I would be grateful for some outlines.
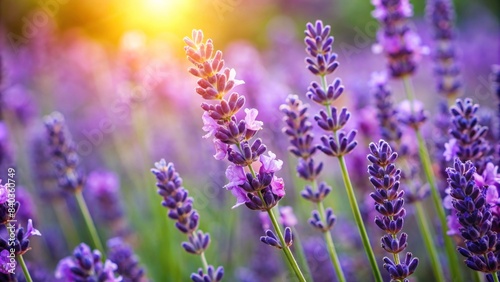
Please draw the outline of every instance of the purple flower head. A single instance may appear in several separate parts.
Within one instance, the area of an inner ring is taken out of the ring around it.
[[[268,153],[269,156],[263,155],[260,156],[260,162],[262,166],[261,165],[260,172],[273,173],[278,171],[282,169],[283,162],[282,160],[276,159],[276,155],[270,151]]]
[[[69,282],[87,281],[108,282],[122,281],[121,277],[116,277],[115,273],[117,269],[117,265],[108,260],[106,260],[103,265],[101,258],[101,253],[97,250],[92,251],[86,244],[82,243],[76,247],[73,252],[73,256],[67,257],[61,260],[56,267],[55,276],[58,279],[62,279]]]
[[[426,121],[427,115],[424,110],[423,104],[419,101],[416,100],[412,102],[408,100],[403,100],[405,101],[401,102],[398,108],[398,120],[402,123],[410,127],[417,129]]]
[[[26,230],[22,227],[16,228],[15,223],[10,222],[6,224],[7,229],[15,233],[15,237],[13,241],[8,241],[2,238],[0,240],[0,249],[14,249],[16,255],[22,255],[29,251],[32,248],[29,246],[30,242],[29,238],[32,236],[41,236],[41,234],[38,230],[33,227],[32,221],[30,218],[28,221]]]
[[[262,121],[257,121],[256,118],[258,114],[258,110],[256,109],[244,109],[244,110],[246,114],[245,118],[246,128],[250,130],[257,131],[262,129],[263,123]]]
[[[94,171],[89,174],[86,183],[86,191],[92,200],[96,205],[96,214],[107,224],[115,225],[123,216],[124,214],[119,192],[119,181],[117,175],[112,172],[106,171]]]
[[[378,144],[372,143],[369,145],[370,153],[367,158],[372,163],[368,167],[368,171],[370,175],[369,179],[376,191],[370,194],[375,203],[375,210],[381,215],[375,217],[375,224],[381,229],[387,233],[381,238],[382,248],[393,255],[397,256],[407,248],[407,234],[403,232],[398,236],[402,229],[406,212],[404,208],[404,191],[400,190],[400,183],[401,171],[395,167],[395,162],[398,156],[386,141],[380,140]],[[399,263],[392,261],[389,257],[384,257],[384,267],[389,273],[392,280],[406,280],[408,276],[414,272],[418,264],[418,258],[414,257],[408,252],[404,261]]]
[[[372,16],[378,20],[382,27],[377,34],[377,39],[378,43],[372,48],[375,53],[384,53],[388,59],[388,65],[389,71],[392,77],[400,77],[413,74],[421,57],[428,53],[427,47],[421,45],[421,41],[419,36],[409,28],[406,22],[407,18],[411,17],[413,13],[412,8],[408,0],[373,0],[372,3],[375,7]]]
[[[58,174],[59,186],[64,190],[70,192],[76,192],[82,189],[84,184],[84,179],[78,169],[79,161],[79,157],[75,149],[71,136],[67,130],[64,118],[61,113],[55,112],[50,115],[46,116],[44,120],[48,139],[48,143],[53,162]]]
[[[323,76],[332,73],[339,65],[336,59],[338,55],[332,52],[332,45],[335,39],[330,34],[330,26],[328,25],[324,26],[322,21],[318,20],[315,24],[309,23],[306,25],[305,36],[306,51],[310,57],[305,58],[308,65],[308,69],[315,75]]]
[[[462,84],[458,77],[460,72],[460,70],[456,62],[456,51],[453,43],[454,37],[453,21],[454,15],[453,4],[451,0],[434,0],[430,1],[427,1],[427,16],[433,28],[435,43],[433,54],[433,57],[436,63],[434,71],[438,79],[438,91],[446,97],[455,97],[462,85]]]
[[[208,138],[214,135],[215,133],[219,128],[220,127],[216,121],[210,116],[208,112],[204,112],[202,118],[204,126],[202,128],[207,134],[202,137],[204,138]]]
[[[139,262],[137,257],[134,253],[133,249],[128,245],[119,237],[115,237],[107,241],[108,251],[108,259],[117,266],[116,272],[121,276],[123,282],[137,282],[146,281],[144,268],[140,267]]]
[[[191,278],[193,282],[217,282],[222,281],[222,279],[224,274],[224,270],[221,266],[216,269],[211,265],[210,264],[206,273],[204,273],[203,269],[200,268],[197,273],[195,273],[191,274]]]
[[[13,268],[12,267],[10,263],[10,259],[9,257],[10,253],[8,249],[5,249],[0,252],[0,272],[5,274],[9,274],[9,270]]]
[[[226,177],[230,182],[223,187],[232,192],[233,196],[235,196],[237,201],[233,208],[235,208],[241,205],[246,203],[249,199],[246,192],[239,186],[244,184],[247,179],[243,167],[230,164],[226,170]]]
[[[6,185],[2,185],[1,182],[2,181],[0,178],[0,205],[2,205],[7,202],[8,196],[9,193]]]
[[[471,269],[482,272],[495,275],[500,269],[500,254],[497,249],[498,241],[496,232],[492,230],[492,214],[490,210],[490,206],[486,201],[486,191],[476,185],[474,178],[476,169],[471,161],[463,162],[456,158],[453,166],[447,169],[448,176],[448,181],[450,188],[450,195],[452,198],[452,204],[456,212],[456,216],[461,226],[459,230],[461,235],[465,241],[465,248],[459,246],[458,251],[466,258],[465,263]]]
[[[450,130],[451,139],[447,146],[447,156],[452,157],[454,152],[455,154],[463,162],[471,160],[479,173],[482,173],[487,163],[491,161],[491,156],[489,156],[490,146],[488,142],[485,138],[488,128],[479,124],[477,114],[479,107],[477,104],[473,104],[472,99],[464,99],[466,100],[457,99],[456,104],[450,108],[452,123]]]
[[[500,187],[500,174],[498,166],[495,166],[493,163],[489,162],[486,166],[482,174],[475,173],[474,178],[476,183],[479,187],[486,186],[495,186]]]
[[[397,118],[397,110],[394,108],[392,100],[392,95],[391,91],[387,85],[387,73],[383,72],[378,73],[373,73],[370,83],[373,95],[374,95],[378,112],[377,117],[379,121],[381,133],[382,138],[393,145],[400,140],[402,136],[402,132],[399,126]]]
[[[8,200],[9,198],[9,187],[12,186],[7,183],[3,185],[1,183],[2,180],[0,178],[0,224],[6,224],[18,213],[20,205],[20,201],[15,201],[14,203],[9,206]],[[14,211],[10,210],[14,208]]]

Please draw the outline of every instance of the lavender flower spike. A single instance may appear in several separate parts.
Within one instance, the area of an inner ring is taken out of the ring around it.
[[[406,212],[404,208],[404,191],[399,189],[400,183],[401,171],[396,168],[394,164],[398,156],[386,141],[380,140],[378,144],[372,143],[369,145],[370,153],[367,158],[372,164],[368,166],[368,171],[370,175],[369,179],[376,191],[369,194],[375,200],[375,209],[382,216],[376,216],[375,222],[378,227],[387,233],[381,238],[382,248],[393,255],[393,260],[384,256],[384,268],[388,271],[392,281],[410,281],[406,278],[415,271],[418,264],[418,258],[414,257],[408,252],[404,261],[400,263],[399,253],[403,252],[407,246],[407,234],[403,232],[398,236],[402,229]]]
[[[143,268],[139,266],[139,262],[131,247],[124,242],[120,237],[116,237],[111,239],[107,241],[108,251],[108,256],[109,260],[117,265],[117,273],[121,275],[124,282],[144,282],[148,281],[145,276],[145,272]]]
[[[471,269],[482,272],[487,274],[488,281],[493,281],[493,275],[497,276],[500,269],[500,253],[497,233],[492,230],[492,214],[490,210],[491,206],[486,201],[486,190],[477,186],[474,177],[476,169],[471,161],[463,162],[456,158],[453,166],[447,169],[448,177],[448,182],[450,186],[453,207],[457,211],[456,215],[461,226],[460,231],[462,236],[465,240],[465,248],[459,246],[458,251],[466,258],[465,263]]]
[[[97,250],[92,251],[86,244],[82,243],[74,249],[73,256],[62,259],[57,266],[55,273],[55,277],[64,281],[71,282],[87,281],[106,282],[115,282],[122,281],[121,277],[116,277],[116,273],[117,265],[107,259],[103,264],[101,258],[101,253]]]
[[[204,253],[210,243],[210,234],[198,230],[199,218],[199,214],[193,207],[193,198],[188,197],[188,192],[182,185],[182,179],[176,171],[173,163],[168,163],[163,159],[154,164],[156,168],[150,170],[155,175],[157,180],[158,194],[163,197],[162,205],[169,209],[168,217],[176,221],[175,225],[180,231],[188,236],[188,241],[181,243],[186,252],[193,254],[200,255],[205,269],[205,275],[201,269],[197,273],[193,273],[190,278],[194,281],[217,282],[222,279],[224,271],[222,267],[218,267],[215,272],[213,267],[207,264]]]

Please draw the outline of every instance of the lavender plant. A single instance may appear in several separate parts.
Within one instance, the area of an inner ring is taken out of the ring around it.
[[[380,22],[381,28],[377,34],[377,43],[374,47],[374,51],[379,53],[383,52],[388,60],[388,70],[392,78],[399,79],[403,81],[407,99],[405,107],[409,114],[407,119],[401,121],[411,127],[415,133],[418,142],[419,154],[425,176],[430,186],[433,203],[438,215],[441,226],[446,226],[446,215],[442,205],[442,200],[436,185],[436,181],[431,161],[428,150],[421,133],[420,127],[425,118],[422,107],[415,100],[413,86],[411,81],[411,77],[417,69],[418,63],[422,56],[428,53],[427,47],[423,46],[419,36],[408,26],[407,19],[413,15],[412,7],[408,0],[371,0],[375,8],[371,15]],[[447,228],[442,228],[446,252],[451,272],[452,279],[460,282],[462,278],[455,253],[453,249],[453,243],[447,235]]]
[[[321,182],[318,187],[317,179],[322,170],[323,166],[322,161],[316,165],[313,157],[318,147],[313,145],[314,137],[311,131],[313,127],[309,121],[307,112],[308,105],[303,104],[297,95],[289,95],[285,103],[280,108],[285,115],[284,120],[287,126],[282,129],[284,133],[289,136],[291,145],[288,150],[300,160],[297,166],[297,175],[310,183],[301,193],[303,198],[317,205],[317,209],[313,210],[309,223],[316,229],[324,234],[324,238],[327,245],[329,255],[334,268],[338,281],[346,281],[334,244],[331,233],[336,218],[331,208],[325,209],[323,202],[327,195],[331,192],[331,188],[325,182]]]
[[[84,185],[84,177],[78,167],[79,163],[79,157],[76,151],[71,137],[66,127],[64,117],[59,112],[55,112],[45,117],[45,124],[48,140],[48,145],[50,149],[53,164],[56,169],[57,173],[59,187],[65,192],[74,194],[81,212],[84,218],[86,226],[91,236],[93,243],[97,249],[103,251],[104,249],[84,198],[82,192]]]
[[[334,39],[330,34],[330,26],[324,26],[322,22],[318,20],[315,24],[310,23],[306,24],[305,37],[306,51],[309,56],[305,60],[309,71],[315,75],[319,76],[321,80],[321,85],[316,82],[312,82],[308,88],[307,97],[318,104],[327,108],[314,117],[318,126],[328,133],[321,137],[321,144],[316,147],[326,155],[338,158],[342,172],[342,176],[348,196],[350,205],[355,218],[360,235],[376,281],[382,281],[381,275],[363,222],[354,191],[346,165],[344,156],[348,154],[356,147],[357,143],[354,139],[356,135],[356,130],[351,130],[348,134],[342,130],[350,118],[350,114],[345,107],[339,110],[332,104],[340,97],[344,90],[341,80],[337,78],[329,85],[326,76],[333,73],[340,64],[336,61],[337,55],[333,51],[332,47]]]
[[[134,253],[132,247],[127,244],[119,237],[114,237],[116,238],[109,239],[107,243],[108,251],[108,257],[111,262],[115,263],[117,267],[116,271],[122,278],[122,282],[147,282],[148,280],[145,275],[145,271],[139,264],[138,257]]]
[[[213,141],[216,151],[214,158],[218,160],[226,159],[231,162],[226,171],[226,176],[230,182],[225,186],[237,199],[236,207],[243,204],[252,210],[258,210],[267,212],[273,224],[276,234],[269,229],[260,241],[282,250],[296,275],[300,281],[306,281],[290,249],[292,242],[292,233],[290,228],[286,228],[284,236],[272,210],[285,195],[284,183],[282,178],[278,177],[274,174],[282,168],[283,162],[277,159],[275,154],[269,151],[267,157],[264,153],[267,149],[260,138],[251,141],[262,127],[263,123],[257,120],[258,110],[254,109],[244,109],[246,115],[244,119],[238,119],[237,114],[243,108],[246,98],[235,92],[229,94],[234,87],[244,82],[235,79],[236,73],[234,69],[224,68],[224,61],[220,50],[215,51],[211,38],[204,43],[202,30],[194,30],[191,38],[184,38],[186,55],[188,59],[194,66],[189,69],[189,73],[199,78],[196,92],[206,100],[216,100],[213,104],[203,103],[201,107],[205,111],[203,117],[204,129],[207,133],[204,138],[214,137]],[[253,163],[261,163],[257,174],[253,167]]]
[[[411,252],[406,253],[404,262],[400,261],[399,253],[403,252],[407,246],[407,233],[402,233],[398,235],[402,230],[406,213],[404,206],[404,191],[399,189],[400,187],[401,170],[397,169],[394,163],[398,156],[386,141],[380,140],[378,144],[372,143],[369,145],[370,153],[367,158],[372,164],[368,166],[369,178],[376,191],[369,195],[375,200],[375,208],[381,216],[376,216],[375,222],[378,227],[387,233],[381,239],[382,248],[393,256],[392,261],[389,257],[384,257],[384,268],[388,271],[392,281],[409,281],[407,278],[416,270],[418,263],[418,258],[413,257]]]
[[[224,270],[221,266],[216,269],[211,265],[208,264],[205,256],[205,252],[210,243],[210,234],[198,230],[199,220],[199,214],[193,207],[193,198],[188,197],[188,192],[182,185],[182,180],[179,175],[175,170],[173,163],[168,163],[163,159],[155,164],[155,168],[150,171],[155,175],[157,180],[158,194],[163,197],[162,205],[169,210],[168,217],[176,221],[175,225],[177,229],[188,236],[188,242],[183,242],[182,245],[186,252],[200,256],[204,268],[200,268],[197,273],[191,273],[191,279],[195,282],[217,282],[222,280],[224,274]]]
[[[486,273],[487,281],[499,281],[500,261],[499,243],[497,233],[492,230],[492,214],[490,210],[491,206],[486,201],[486,196],[485,189],[476,185],[474,180],[474,176],[476,169],[471,161],[463,162],[456,158],[453,166],[447,169],[449,177],[448,182],[450,186],[450,194],[453,199],[452,202],[453,208],[457,211],[456,215],[461,226],[460,232],[465,241],[465,248],[459,246],[458,251],[466,258],[465,263],[468,267],[476,271]]]

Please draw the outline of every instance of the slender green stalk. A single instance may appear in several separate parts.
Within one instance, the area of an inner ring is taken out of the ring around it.
[[[274,228],[280,240],[281,245],[287,259],[300,282],[306,281],[290,249],[286,244],[285,240],[280,227],[276,218],[271,208],[266,210],[270,218]],[[256,176],[255,172],[251,165],[247,166],[251,173],[253,177],[257,177]],[[265,203],[261,191],[258,191],[258,194],[263,203]],[[240,144],[238,142],[237,146],[240,151],[242,151]]]
[[[431,261],[431,266],[433,270],[435,277],[436,281],[446,281],[441,263],[438,256],[436,247],[431,236],[432,234],[430,230],[430,226],[426,216],[421,202],[417,200],[414,204],[416,211],[415,217],[416,217],[420,232],[422,236]]]
[[[77,191],[75,194],[76,200],[77,198],[78,205],[82,213],[85,222],[92,239],[94,245],[97,249],[101,251],[104,260],[106,259],[105,256],[105,251],[102,244],[91,216],[81,191]]]
[[[67,206],[67,202],[64,200],[60,200],[62,201],[55,202],[53,206],[54,206],[54,210],[56,218],[60,225],[65,228],[61,228],[63,234],[65,238],[65,242],[69,250],[74,249],[72,248],[78,244],[79,237],[74,223],[75,222],[70,219],[69,215],[69,211]]]
[[[311,278],[312,273],[307,262],[302,243],[297,231],[295,228],[291,227],[293,232],[293,239],[296,252],[297,250],[297,255],[300,265],[301,269],[303,269],[306,280],[311,281],[312,281],[312,276]]]
[[[328,250],[328,252],[332,261],[333,266],[334,266],[338,281],[340,282],[344,282],[346,281],[345,276],[341,267],[339,258],[338,257],[332,237],[331,233],[328,229],[328,231],[324,232],[324,237],[327,244]],[[320,202],[318,204],[318,208],[320,215],[322,221],[326,223],[325,209],[323,204],[324,203]]]
[[[271,209],[268,209],[267,211],[272,223],[275,230],[280,240],[281,244],[283,248],[281,249],[284,251],[285,255],[286,256],[296,275],[300,282],[304,282],[306,281],[303,274],[302,273],[290,249],[286,244],[282,232],[275,216]],[[259,196],[263,197],[262,196],[261,192],[259,190]]]
[[[359,208],[351,181],[349,175],[346,165],[345,160],[343,156],[339,156],[338,158],[342,173],[342,177],[345,185],[348,197],[350,204],[362,241],[365,251],[370,263],[374,277],[377,282],[381,282],[383,281],[380,270],[379,270],[375,256],[369,240]]]
[[[482,282],[481,274],[482,273],[477,271],[471,270],[472,272],[472,277],[474,281],[475,282]]]
[[[208,265],[205,255],[204,251],[203,253],[202,251],[200,255],[202,262],[203,266],[205,270],[205,272],[208,272]]]
[[[434,205],[437,212],[441,227],[442,235],[444,240],[445,248],[449,263],[452,281],[463,281],[463,277],[461,274],[458,264],[457,253],[451,238],[447,234],[447,223],[446,216],[440,195],[438,190],[437,190],[435,178],[430,157],[426,146],[420,131],[416,128],[414,128],[418,141],[419,153],[426,178],[431,188],[431,193]],[[413,87],[409,77],[405,76],[403,79],[404,86],[407,97],[410,102],[412,111],[414,111],[414,100]]]
[[[26,265],[22,255],[18,255],[18,260],[20,264],[22,269],[27,282],[33,282],[32,278],[31,277],[28,269]]]
[[[494,273],[492,274],[494,282],[500,282],[496,273]]]

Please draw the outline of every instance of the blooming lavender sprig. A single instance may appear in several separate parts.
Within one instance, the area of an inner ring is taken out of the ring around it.
[[[9,193],[8,188],[9,190],[10,183],[2,184],[2,180],[0,178],[0,224],[4,224],[2,225],[8,224],[9,221],[13,219],[19,210],[20,205],[19,201],[15,201],[10,203],[8,202],[9,196],[8,198]]]
[[[382,248],[393,255],[393,260],[387,257],[382,258],[385,262],[384,267],[389,273],[392,281],[410,281],[406,278],[415,271],[418,264],[418,258],[412,256],[410,252],[406,254],[404,262],[400,261],[399,254],[405,250],[407,246],[407,239],[408,235],[404,232],[397,236],[402,230],[406,213],[404,206],[404,191],[399,189],[400,183],[401,171],[394,164],[398,156],[386,141],[380,140],[378,144],[372,143],[369,145],[370,153],[367,158],[372,164],[368,166],[369,179],[376,191],[369,194],[375,200],[375,208],[381,216],[376,216],[375,222],[378,227],[387,233],[381,238]]]
[[[241,96],[237,92],[228,93],[236,86],[245,82],[235,79],[236,73],[234,69],[224,68],[224,61],[220,50],[215,51],[211,38],[204,42],[202,30],[193,30],[192,38],[184,37],[186,55],[194,67],[189,68],[189,72],[199,78],[196,92],[206,100],[215,100],[213,104],[203,103],[201,107],[204,111],[203,117],[204,129],[207,133],[204,138],[214,137],[213,141],[216,151],[214,157],[218,160],[226,159],[231,162],[226,171],[226,177],[230,180],[225,188],[231,191],[237,200],[235,207],[245,204],[251,210],[266,211],[270,217],[281,247],[300,281],[305,281],[300,269],[283,235],[272,210],[285,195],[284,183],[282,178],[277,177],[275,173],[281,169],[283,162],[277,159],[275,154],[269,151],[267,156],[263,154],[267,149],[260,138],[252,140],[264,124],[256,119],[258,110],[245,108],[245,118],[240,120],[236,116],[245,104],[245,97]],[[260,162],[260,168],[257,174],[252,166],[256,162]],[[269,230],[266,234],[267,238],[273,232]],[[267,243],[267,239],[262,241]]]
[[[476,169],[471,161],[462,162],[459,158],[455,158],[454,166],[447,169],[449,177],[448,182],[450,186],[450,194],[453,199],[452,204],[454,208],[457,212],[456,215],[461,226],[460,232],[465,241],[465,248],[459,246],[458,251],[466,258],[465,263],[468,267],[476,271],[487,273],[488,281],[498,281],[497,275],[500,270],[500,250],[498,249],[499,243],[497,233],[491,230],[492,226],[492,214],[490,210],[491,206],[486,201],[486,196],[485,189],[477,186],[474,177]]]
[[[47,115],[44,120],[48,139],[48,146],[55,169],[56,168],[59,186],[64,191],[74,194],[88,230],[91,236],[94,246],[98,249],[104,252],[104,248],[99,236],[95,225],[83,196],[82,191],[84,184],[84,176],[79,170],[79,157],[71,136],[67,128],[63,115],[57,112]]]
[[[122,281],[121,277],[116,276],[117,265],[109,260],[106,260],[103,264],[101,253],[97,250],[92,250],[84,243],[82,243],[73,250],[73,255],[62,259],[58,264],[55,273],[55,277],[58,279],[63,279],[68,282],[90,281],[103,282],[115,282]]]
[[[199,214],[193,207],[193,198],[188,197],[189,193],[182,185],[182,179],[176,171],[173,163],[168,163],[163,159],[155,163],[155,167],[150,171],[155,175],[157,180],[158,194],[163,197],[162,205],[169,210],[168,217],[176,221],[175,225],[177,229],[188,236],[188,242],[183,242],[182,246],[186,252],[193,254],[200,255],[205,271],[205,275],[201,269],[201,273],[193,273],[190,278],[196,282],[200,279],[208,279],[207,282],[214,282],[221,281],[224,271],[223,267],[218,267],[214,273],[213,267],[208,265],[204,254],[210,243],[210,234],[198,230],[199,220]]]
[[[445,98],[452,99],[457,96],[462,84],[458,77],[460,73],[460,70],[456,61],[456,51],[453,42],[455,35],[453,27],[454,13],[453,4],[451,0],[431,0],[427,2],[427,16],[433,27],[435,44],[433,57],[436,63],[434,71],[438,79],[438,86],[437,86],[439,93],[443,94]]]
[[[374,277],[378,281],[383,281],[362,219],[345,161],[344,156],[350,153],[357,146],[357,141],[354,140],[357,132],[356,130],[352,130],[347,133],[342,130],[349,120],[351,115],[346,108],[338,109],[332,105],[341,95],[344,91],[344,86],[339,78],[335,78],[332,83],[328,85],[326,75],[333,73],[338,66],[338,62],[335,61],[337,56],[333,51],[333,36],[330,36],[330,26],[324,25],[319,19],[315,24],[307,23],[305,33],[306,52],[308,56],[306,59],[307,68],[314,74],[321,78],[321,85],[316,82],[312,82],[308,88],[306,96],[317,104],[325,106],[326,110],[321,110],[314,118],[318,126],[327,133],[320,138],[321,144],[316,147],[326,155],[338,158],[350,204],[353,213],[361,236],[364,248],[370,262]]]
[[[109,260],[117,265],[116,271],[122,278],[122,282],[144,282],[148,281],[145,275],[145,270],[139,265],[139,261],[132,248],[127,244],[119,237],[114,237],[116,238],[109,239],[107,243],[108,249],[108,256]]]
[[[417,64],[423,54],[428,53],[427,48],[421,45],[420,37],[413,31],[409,27],[406,20],[413,15],[412,7],[408,0],[371,0],[376,9],[372,12],[372,16],[379,21],[382,27],[377,34],[377,44],[373,48],[376,53],[380,53],[384,52],[388,59],[388,68],[392,77],[398,78],[413,74],[417,68]]]
[[[0,251],[5,250],[9,250],[13,249],[15,254],[19,256],[24,254],[31,249],[29,237],[34,236],[41,236],[41,234],[38,230],[33,227],[32,219],[29,219],[27,224],[26,231],[22,226],[16,229],[15,224],[10,222],[5,226],[9,232],[14,232],[15,236],[14,240],[0,238]]]
[[[455,159],[456,156],[462,161],[472,161],[477,170],[481,175],[487,163],[491,161],[489,142],[485,138],[488,128],[479,124],[477,114],[479,107],[479,105],[473,103],[471,99],[468,98],[464,100],[457,99],[455,105],[450,108],[452,123],[449,133],[450,133],[451,137],[449,141],[445,146],[446,148],[445,155],[448,161]]]
[[[281,105],[280,109],[285,115],[284,120],[287,126],[282,129],[284,133],[289,136],[290,144],[289,151],[300,159],[297,168],[298,176],[310,182],[312,185],[306,185],[305,189],[301,192],[303,198],[317,205],[318,208],[312,211],[312,216],[308,221],[314,228],[324,233],[325,240],[327,243],[329,254],[336,271],[337,277],[339,281],[346,281],[333,243],[330,231],[333,228],[336,218],[331,208],[324,209],[323,201],[332,190],[324,181],[317,185],[317,178],[321,172],[323,167],[322,161],[316,164],[313,157],[317,149],[313,143],[314,137],[311,131],[313,127],[309,120],[307,112],[309,105],[303,104],[297,95],[289,95],[286,100],[286,104]]]

